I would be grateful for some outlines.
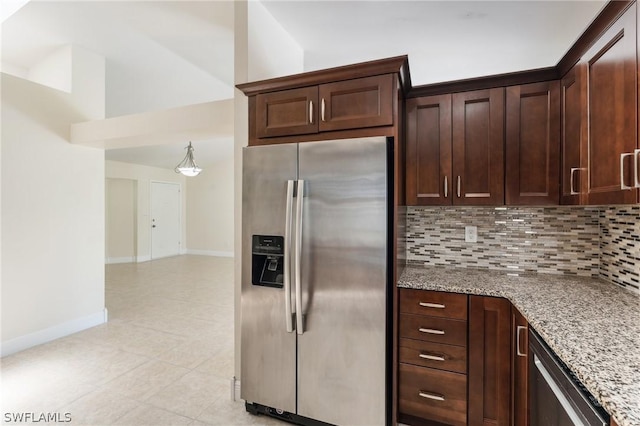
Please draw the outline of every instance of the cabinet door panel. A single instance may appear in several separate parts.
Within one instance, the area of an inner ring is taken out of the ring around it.
[[[637,203],[637,189],[621,190],[621,153],[632,153],[637,146],[637,73],[636,22],[635,3],[617,20],[589,50],[584,57],[587,64],[588,103],[589,107],[588,172],[588,204]],[[622,177],[626,185],[633,185],[632,159],[629,155],[624,166]]]
[[[462,205],[504,205],[504,88],[498,88],[494,89],[458,93],[454,94],[452,102],[453,117],[452,121],[453,133],[452,137],[453,155],[453,204]]]
[[[586,137],[586,83],[584,75],[585,69],[584,64],[577,64],[564,76],[561,82],[561,205],[580,205],[583,201],[581,195],[585,186],[587,174],[586,164],[582,165],[587,156],[582,152],[583,142]]]
[[[319,126],[320,131],[338,130],[389,125],[393,125],[393,75],[383,75],[356,79],[321,85],[319,87],[319,94],[321,101],[320,121]]]
[[[469,366],[468,370],[469,392],[469,401],[468,410],[469,426],[507,426],[510,421],[511,335],[510,331],[511,319],[511,304],[507,299],[479,296],[469,296]]]
[[[529,426],[528,393],[528,323],[524,317],[513,305],[511,308],[512,326],[512,384],[511,388],[512,392],[512,422],[513,426]]]
[[[407,201],[409,205],[451,205],[452,190],[451,161],[451,95],[436,96],[410,99],[407,102]]]
[[[557,205],[559,201],[560,102],[559,95],[559,82],[554,81],[507,87],[506,95],[506,205]]]
[[[315,133],[319,130],[316,117],[318,93],[317,86],[304,88],[287,90],[272,93],[260,94],[256,95],[256,134],[258,138]]]

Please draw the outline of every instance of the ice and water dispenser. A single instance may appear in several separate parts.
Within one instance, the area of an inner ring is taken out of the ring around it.
[[[284,269],[284,237],[278,236],[252,235],[252,284],[261,286],[276,287],[280,288],[283,287]]]

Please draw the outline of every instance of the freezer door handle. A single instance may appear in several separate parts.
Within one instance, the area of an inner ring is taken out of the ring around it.
[[[303,210],[304,196],[304,180],[298,180],[297,185],[297,200],[296,213],[295,236],[294,235],[295,243],[294,255],[295,285],[296,321],[296,328],[297,334],[301,335],[304,331],[303,324],[302,297],[301,284],[301,263],[302,241]]]
[[[294,182],[293,180],[288,180],[287,184],[286,201],[285,235],[284,252],[284,277],[285,309],[286,331],[290,333],[294,332],[291,294],[291,253],[290,253],[292,217],[293,202]]]

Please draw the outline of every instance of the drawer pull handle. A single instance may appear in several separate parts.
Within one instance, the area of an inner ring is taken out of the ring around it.
[[[443,395],[440,395],[432,393],[421,391],[420,390],[418,396],[425,398],[434,400],[439,401],[445,401],[445,399]]]
[[[419,306],[424,307],[431,308],[444,309],[445,307],[445,305],[444,304],[440,304],[424,302],[419,302]]]
[[[419,331],[423,333],[440,335],[444,335],[446,331],[442,330],[433,329],[425,328],[419,328]]]
[[[433,355],[429,354],[424,354],[420,353],[418,357],[422,358],[435,361],[445,361],[445,358],[442,356]]]

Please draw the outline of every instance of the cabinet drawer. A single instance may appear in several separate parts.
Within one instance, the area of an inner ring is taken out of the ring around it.
[[[466,320],[467,318],[467,302],[468,296],[463,294],[421,290],[405,289],[400,289],[400,312],[433,316]]]
[[[466,346],[467,342],[467,322],[465,321],[419,315],[405,314],[400,314],[399,333],[400,337],[460,346]]]
[[[467,352],[466,347],[442,344],[411,339],[401,338],[399,342],[399,362],[404,363],[433,368],[465,374],[467,370]]]
[[[399,368],[399,409],[400,413],[457,426],[466,425],[467,417],[467,384],[465,375],[461,374],[414,366],[400,363]]]

